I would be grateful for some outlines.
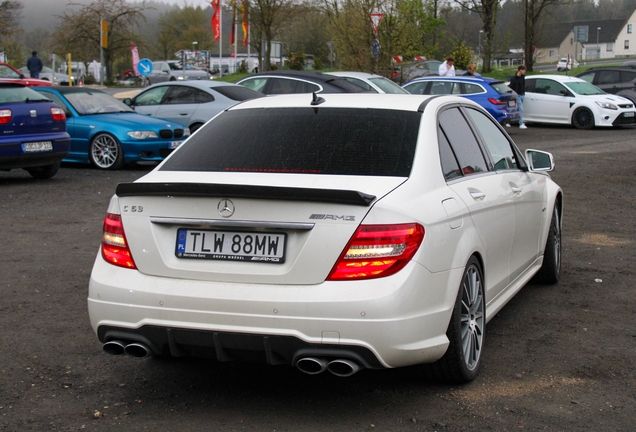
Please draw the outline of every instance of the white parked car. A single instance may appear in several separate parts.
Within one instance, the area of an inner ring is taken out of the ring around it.
[[[580,129],[589,129],[595,126],[619,126],[625,124],[634,124],[636,121],[634,103],[630,100],[619,96],[606,93],[597,87],[580,78],[558,75],[537,75],[525,77],[525,96],[522,115],[524,122],[571,124]]]
[[[466,382],[476,377],[483,356],[486,324],[533,276],[552,284],[560,278],[562,193],[546,172],[554,168],[551,154],[528,149],[523,155],[503,129],[484,109],[463,97],[360,94],[299,94],[250,100],[233,106],[204,125],[154,170],[133,183],[120,184],[107,209],[101,249],[91,273],[88,302],[91,323],[106,353],[142,357],[154,354],[203,356],[223,360],[248,360],[291,365],[311,375],[326,371],[346,377],[363,368],[377,369],[426,364],[424,371],[449,382]]]
[[[375,93],[398,94],[408,94],[410,93],[392,81],[382,76],[378,75],[361,72],[346,72],[340,71],[338,72],[327,72],[326,74],[342,77],[348,81],[353,83],[367,90]]]
[[[557,63],[557,71],[565,71],[569,70],[573,68],[579,67],[579,62],[574,59],[570,59],[572,65],[568,65],[568,59],[566,58],[561,58]]]

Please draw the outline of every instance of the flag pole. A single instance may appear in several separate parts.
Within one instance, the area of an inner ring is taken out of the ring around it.
[[[219,37],[219,77],[223,77],[222,60],[222,0],[219,0]]]
[[[237,5],[235,0],[234,5],[233,15],[234,35],[234,73],[238,72],[237,71],[237,52],[238,42],[237,44],[238,38],[238,30],[237,9]]]

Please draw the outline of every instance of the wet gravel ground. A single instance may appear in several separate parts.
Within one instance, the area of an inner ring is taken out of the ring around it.
[[[583,431],[632,431],[636,429],[636,303],[634,299],[636,188],[636,128],[580,131],[566,127],[530,127],[526,130],[508,129],[520,148],[535,148],[554,152],[557,166],[553,176],[565,193],[563,279],[555,286],[527,285],[488,325],[483,372],[474,382],[463,386],[447,386],[421,381],[413,369],[362,371],[346,380],[326,374],[311,377],[287,366],[272,367],[258,364],[218,363],[194,359],[171,360],[122,358],[105,355],[89,324],[86,303],[88,278],[98,248],[105,208],[118,183],[132,181],[147,172],[149,167],[135,167],[116,172],[101,172],[85,166],[66,166],[50,181],[34,181],[25,171],[0,172],[0,245],[0,431],[80,430],[121,431],[506,431],[518,430]]]

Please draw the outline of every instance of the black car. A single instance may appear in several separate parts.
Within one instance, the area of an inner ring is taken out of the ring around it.
[[[636,70],[629,67],[601,67],[589,69],[576,76],[598,87],[608,93],[615,94],[629,99],[636,104]]]
[[[288,71],[273,71],[254,74],[237,82],[236,83],[268,95],[283,94],[306,93],[359,93],[368,92],[367,90],[353,83],[348,81],[344,78],[318,72]]]

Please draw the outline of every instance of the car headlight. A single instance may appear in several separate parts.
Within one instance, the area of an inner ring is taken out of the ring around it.
[[[127,135],[133,138],[139,139],[158,138],[158,134],[152,131],[130,131],[126,133],[128,134]]]
[[[190,135],[191,133],[189,128],[187,127],[185,128],[184,129],[183,136],[186,137]]]
[[[596,104],[605,109],[617,110],[619,108],[615,105],[607,102],[601,102],[597,101]]]
[[[186,78],[187,77],[180,75],[182,76],[178,76],[177,79],[178,80],[185,80]]]

